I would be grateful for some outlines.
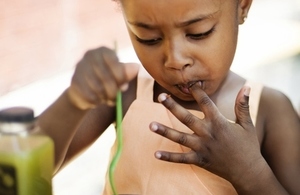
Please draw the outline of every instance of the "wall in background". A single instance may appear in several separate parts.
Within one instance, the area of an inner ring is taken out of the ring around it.
[[[129,43],[128,36],[122,16],[121,11],[117,4],[112,2],[112,0],[45,0],[41,1],[29,0],[12,0],[8,1],[0,0],[0,96],[5,94],[20,87],[46,77],[52,76],[73,66],[78,62],[86,50],[97,47],[101,45],[112,46],[114,41],[117,40],[119,47],[126,47]]]

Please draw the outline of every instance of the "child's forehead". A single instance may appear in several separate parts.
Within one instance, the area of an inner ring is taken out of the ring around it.
[[[137,9],[138,9],[142,6],[147,6],[154,7],[158,9],[161,7],[165,7],[166,6],[171,7],[175,6],[175,7],[179,8],[191,5],[194,5],[195,7],[202,8],[208,8],[214,6],[222,6],[223,2],[228,1],[234,1],[236,2],[238,0],[161,0],[157,1],[141,0],[120,0],[121,3],[124,9],[127,9],[128,5],[130,5]]]
[[[204,14],[216,12],[223,9],[224,5],[232,4],[232,2],[236,2],[238,0],[161,0],[157,1],[147,0],[121,0],[123,9],[126,16],[132,16],[132,17],[136,16],[140,17],[142,15],[146,15],[148,14],[156,16],[165,16],[176,15],[179,17],[187,14],[188,13],[197,12],[197,14]]]

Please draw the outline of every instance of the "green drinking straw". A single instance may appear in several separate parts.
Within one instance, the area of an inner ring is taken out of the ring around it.
[[[122,150],[123,141],[122,138],[122,127],[121,129],[123,115],[122,108],[122,92],[120,91],[118,91],[116,99],[116,132],[117,146],[117,150],[110,164],[109,171],[109,179],[112,191],[114,195],[117,195],[117,192],[114,181],[114,176],[113,174],[115,170],[116,166],[121,154]],[[115,44],[115,49],[116,47],[116,42]]]

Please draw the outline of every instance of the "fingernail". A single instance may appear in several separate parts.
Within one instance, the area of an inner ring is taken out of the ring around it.
[[[249,86],[246,86],[244,91],[244,95],[249,97],[251,89]]]
[[[156,152],[155,155],[156,158],[160,159],[162,156],[160,152]]]
[[[115,106],[115,101],[109,100],[107,100],[106,103],[108,106]]]
[[[158,101],[161,102],[165,101],[167,98],[169,96],[165,93],[163,93],[158,96]]]
[[[198,81],[200,82],[197,82],[190,86],[188,89],[191,91],[191,88],[192,90],[194,86],[199,85],[199,86],[202,90],[202,84],[203,86],[202,81]]]
[[[154,123],[151,123],[150,126],[150,130],[155,131],[159,130],[158,129],[158,125]]]
[[[202,86],[202,82],[204,81],[199,81],[198,83],[201,88]]]
[[[122,91],[123,92],[127,90],[129,86],[129,85],[130,84],[126,83],[124,84],[120,87],[121,92]]]

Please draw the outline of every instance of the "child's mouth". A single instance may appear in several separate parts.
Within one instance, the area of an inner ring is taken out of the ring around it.
[[[191,94],[190,90],[188,89],[191,87],[195,84],[198,83],[200,83],[201,87],[203,83],[203,81],[190,81],[192,82],[188,82],[187,84],[177,84],[176,87],[178,87],[180,90],[181,91],[186,94]]]

